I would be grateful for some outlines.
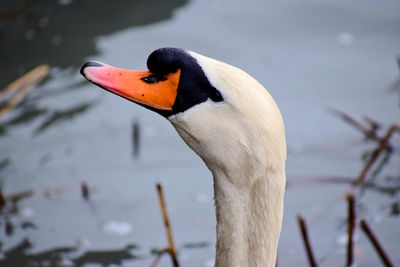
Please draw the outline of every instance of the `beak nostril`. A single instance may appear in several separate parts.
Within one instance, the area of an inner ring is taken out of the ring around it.
[[[102,63],[91,61],[88,62],[83,65],[82,66],[80,70],[80,73],[84,76],[85,76],[84,73],[84,69],[88,67],[101,67],[105,66],[101,64]]]

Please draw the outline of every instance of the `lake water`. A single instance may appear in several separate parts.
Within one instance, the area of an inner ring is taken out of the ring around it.
[[[35,66],[47,62],[52,68],[49,77],[29,93],[28,97],[0,123],[0,187],[5,196],[31,190],[33,194],[17,203],[18,213],[2,212],[0,266],[149,266],[156,256],[151,251],[163,249],[167,244],[155,189],[156,182],[162,183],[168,206],[175,240],[182,266],[213,266],[215,238],[215,221],[211,174],[200,159],[186,146],[169,123],[160,116],[106,92],[85,81],[79,73],[80,66],[88,60],[99,60],[122,68],[145,69],[147,56],[155,49],[166,46],[181,47],[221,60],[245,70],[263,84],[274,97],[280,108],[285,121],[288,150],[287,168],[288,186],[286,193],[284,222],[279,249],[279,266],[306,266],[307,260],[296,219],[297,214],[302,214],[308,223],[311,241],[317,258],[322,266],[344,266],[346,256],[345,238],[347,215],[347,205],[344,196],[349,189],[349,180],[357,177],[363,166],[362,154],[376,147],[375,142],[366,142],[362,134],[333,114],[331,108],[342,110],[361,122],[366,115],[380,122],[382,129],[378,132],[382,136],[391,123],[399,123],[399,95],[387,89],[400,76],[396,58],[400,53],[400,3],[396,1],[273,1],[198,0],[190,1],[123,1],[87,0],[32,1],[26,6],[17,6],[14,1],[7,0],[0,3],[0,66],[2,87]],[[388,163],[378,175],[373,187],[356,191],[357,218],[367,220],[395,264],[400,264],[400,233],[399,200],[400,177],[399,134],[391,140],[394,150]],[[380,266],[380,260],[362,231],[357,228],[355,255],[358,266]],[[132,134],[133,124],[140,125],[139,154],[134,156]],[[88,200],[82,199],[80,187],[84,181],[91,192]],[[165,255],[158,266],[171,266],[170,259]],[[333,177],[343,178],[344,183],[323,182]]]

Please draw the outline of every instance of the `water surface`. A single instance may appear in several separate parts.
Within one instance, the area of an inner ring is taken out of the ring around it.
[[[400,23],[398,2],[332,1],[323,3],[311,0],[294,3],[287,1],[154,1],[135,1],[127,5],[125,1],[33,1],[25,9],[12,13],[13,0],[1,2],[0,49],[3,86],[37,64],[48,63],[53,67],[50,76],[29,94],[22,104],[1,122],[0,133],[1,188],[6,196],[28,190],[34,191],[32,195],[18,202],[18,214],[2,215],[1,264],[5,266],[111,266],[149,266],[154,258],[152,251],[163,248],[167,245],[155,191],[156,181],[163,184],[182,266],[212,266],[214,257],[215,227],[211,175],[200,159],[186,146],[166,120],[123,99],[118,98],[84,81],[77,71],[83,62],[94,59],[125,68],[144,69],[147,57],[154,49],[166,46],[183,47],[221,60],[246,70],[264,85],[276,99],[285,121],[288,150],[287,172],[288,176],[284,223],[279,252],[279,266],[307,265],[307,261],[296,221],[297,214],[301,213],[310,224],[310,235],[316,255],[323,266],[343,266],[345,259],[344,234],[346,230],[347,209],[343,196],[349,187],[348,183],[317,183],[314,178],[338,177],[355,178],[363,166],[361,154],[374,148],[374,142],[365,142],[362,135],[329,111],[332,106],[361,120],[365,114],[382,123],[381,133],[399,118],[398,96],[385,89],[399,74],[395,59],[400,47]],[[399,202],[399,156],[397,148],[376,181],[382,186],[356,193],[358,217],[367,219],[395,263],[399,263],[398,247],[400,238],[399,217],[393,210]],[[358,230],[356,259],[359,266],[377,266],[381,263],[363,233]],[[140,150],[137,157],[133,157],[132,130],[135,123],[140,127]],[[90,187],[89,200],[82,198],[80,190],[82,181]],[[172,266],[166,256],[158,266]],[[391,142],[398,146],[398,136]]]

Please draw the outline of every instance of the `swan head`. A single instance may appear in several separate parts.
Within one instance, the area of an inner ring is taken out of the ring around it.
[[[154,111],[169,120],[183,139],[203,160],[213,173],[238,173],[245,171],[247,176],[251,172],[257,172],[261,166],[272,171],[283,169],[286,156],[286,148],[283,122],[278,108],[273,99],[263,86],[242,70],[227,64],[198,54],[194,52],[176,48],[161,48],[151,53],[147,61],[148,71],[134,71],[121,69],[99,62],[88,62],[82,66],[81,73],[84,77],[93,83],[109,91]],[[233,181],[240,185],[243,181]]]

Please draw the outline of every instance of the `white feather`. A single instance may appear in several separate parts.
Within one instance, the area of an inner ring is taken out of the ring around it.
[[[286,180],[285,175],[286,145],[284,127],[279,109],[271,96],[262,85],[244,71],[222,62],[192,52],[188,52],[196,59],[212,85],[221,92],[225,101],[215,103],[211,99],[182,112],[168,118],[185,142],[201,157],[212,173],[214,178],[214,191],[217,220],[217,232],[216,261],[215,266],[221,267],[248,266],[275,266],[278,242],[281,229],[283,213],[283,199]]]

